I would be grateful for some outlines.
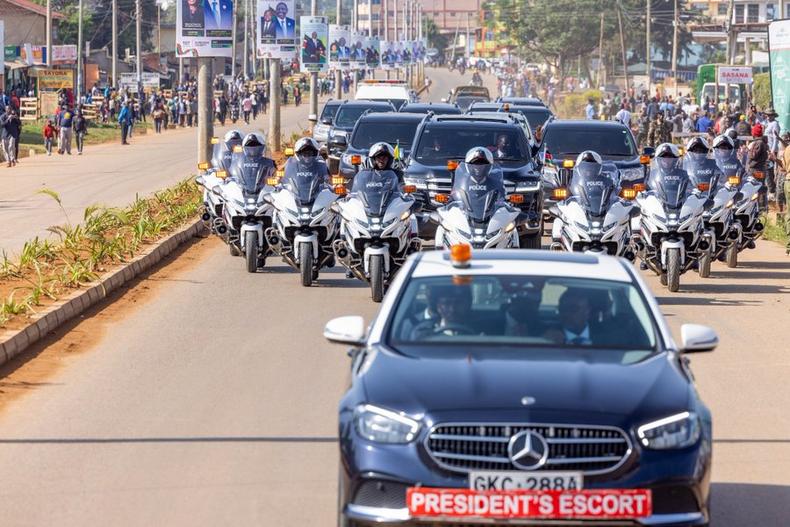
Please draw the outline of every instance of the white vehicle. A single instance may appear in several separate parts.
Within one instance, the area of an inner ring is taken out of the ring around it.
[[[239,254],[245,254],[247,272],[254,273],[260,267],[264,266],[266,257],[270,251],[263,232],[272,224],[272,208],[263,198],[272,189],[271,185],[276,184],[276,167],[273,161],[265,157],[265,145],[262,134],[250,133],[244,139],[241,145],[234,148],[229,174],[231,178],[223,186],[212,189],[225,200],[223,219],[228,228],[228,243],[234,245]]]
[[[373,168],[358,173],[354,179],[352,191],[346,199],[337,201],[332,207],[341,217],[340,237],[334,243],[334,252],[337,259],[354,276],[370,284],[372,301],[380,302],[383,298],[386,287],[409,254],[420,250],[422,242],[417,236],[418,229],[416,219],[413,214],[417,203],[413,197],[399,190],[397,175],[391,169],[394,158],[392,147],[384,143],[377,143],[371,147],[369,156],[374,164]],[[379,150],[384,150],[389,162],[385,165],[375,165],[377,157],[385,157]]]
[[[506,248],[519,248],[519,242],[517,226],[520,210],[509,206],[505,200],[506,193],[501,169],[493,163],[493,156],[487,148],[477,147],[472,149],[465,155],[465,162],[460,164],[454,173],[454,182],[449,204],[431,213],[431,219],[437,226],[435,237],[435,248],[442,249],[458,244],[468,244],[477,249]]]
[[[365,100],[389,102],[398,110],[406,103],[417,102],[417,97],[415,93],[405,82],[394,80],[364,80],[359,82],[355,96],[355,100]]]
[[[637,202],[640,208],[639,228],[633,239],[644,268],[649,268],[661,277],[661,282],[673,293],[679,289],[679,276],[695,265],[703,254],[710,252],[710,244],[703,237],[703,216],[707,199],[692,191],[689,175],[680,166],[680,156],[677,146],[665,143],[658,147],[647,185],[648,190],[637,195]]]
[[[202,162],[198,164],[198,168],[202,173],[196,177],[196,183],[204,188],[203,193],[203,207],[202,220],[206,223],[212,233],[222,236],[227,233],[227,227],[224,222],[223,215],[224,201],[220,194],[212,192],[213,188],[224,184],[227,179],[233,148],[241,144],[242,136],[238,130],[231,130],[226,133],[222,140],[215,137],[211,138],[212,150],[212,158],[210,162]]]
[[[624,195],[627,199],[621,199],[618,195],[617,168],[610,164],[605,172],[601,158],[596,152],[587,151],[580,154],[576,160],[570,185],[571,196],[552,207],[552,212],[555,217],[552,227],[552,249],[573,252],[590,252],[625,257],[633,261],[634,254],[631,248],[631,217],[636,210],[632,199],[636,196],[634,191]]]
[[[312,138],[301,138],[295,146],[295,156],[289,158],[284,167],[284,175],[276,190],[264,197],[274,208],[273,226],[265,230],[267,241],[273,252],[282,256],[284,261],[300,272],[302,286],[309,287],[316,280],[322,267],[334,264],[334,255],[332,247],[338,228],[337,216],[330,208],[338,196],[331,190],[329,175],[326,164],[318,159],[319,146]]]

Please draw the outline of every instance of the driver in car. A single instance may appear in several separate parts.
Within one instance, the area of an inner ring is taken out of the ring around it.
[[[494,153],[494,157],[497,159],[501,159],[512,158],[514,157],[511,138],[509,134],[499,134],[496,141],[496,145]]]
[[[430,309],[436,314],[435,318],[420,323],[412,331],[411,339],[417,341],[439,335],[450,336],[477,334],[475,330],[469,326],[469,314],[471,310],[472,298],[470,289],[466,286],[446,285],[432,287],[430,297]]]

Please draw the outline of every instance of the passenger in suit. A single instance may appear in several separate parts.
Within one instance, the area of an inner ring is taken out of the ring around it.
[[[276,7],[276,13],[275,26],[277,39],[295,39],[295,19],[287,17],[288,7],[285,2],[279,2]]]

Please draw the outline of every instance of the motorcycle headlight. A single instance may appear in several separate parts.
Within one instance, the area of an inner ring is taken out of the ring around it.
[[[637,436],[644,447],[657,450],[680,449],[691,446],[697,442],[701,434],[701,427],[699,418],[696,413],[687,411],[642,425],[637,430]]]
[[[404,415],[368,404],[357,407],[354,418],[356,428],[359,434],[370,441],[393,444],[403,444],[408,443],[415,439],[420,426],[419,422]]]
[[[403,212],[400,217],[400,221],[404,221],[408,220],[411,215],[411,211],[409,210],[407,210]]]

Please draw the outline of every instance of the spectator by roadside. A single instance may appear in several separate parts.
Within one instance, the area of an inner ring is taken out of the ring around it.
[[[127,138],[132,118],[127,102],[124,102],[118,116],[118,121],[121,127],[121,145],[128,145]]]
[[[59,136],[58,147],[58,153],[62,155],[65,151],[69,155],[71,155],[71,142],[73,130],[73,126],[74,114],[68,107],[64,107],[60,114],[58,121]]]
[[[8,168],[17,164],[17,154],[18,142],[21,132],[21,122],[14,107],[9,105],[1,118],[0,116],[0,125],[2,128],[2,144]]]
[[[42,131],[43,139],[44,137],[45,148],[49,157],[52,155],[52,148],[56,133],[56,130],[53,124],[51,119],[48,119]]]
[[[87,121],[82,111],[82,107],[78,107],[73,123],[73,128],[76,140],[78,155],[82,155],[84,144],[84,138],[87,133]]]

